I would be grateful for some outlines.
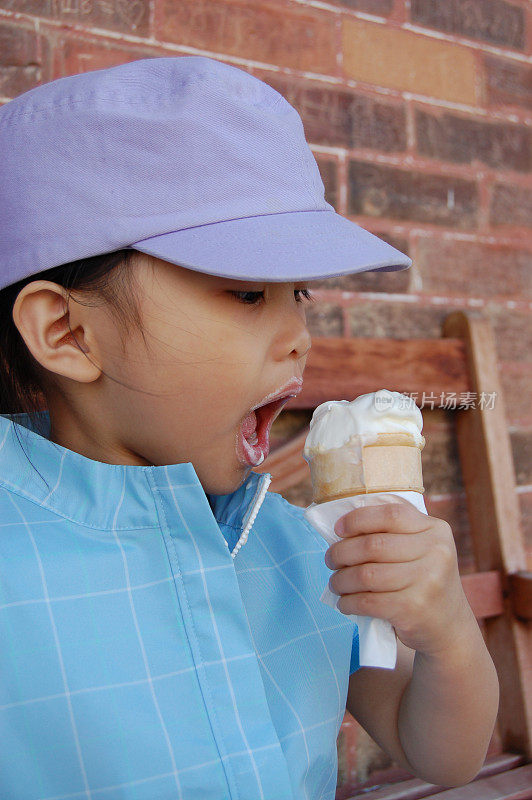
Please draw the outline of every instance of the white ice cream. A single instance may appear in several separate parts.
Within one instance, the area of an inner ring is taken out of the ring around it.
[[[344,400],[326,402],[319,405],[314,411],[303,453],[304,457],[314,454],[316,450],[321,451],[344,446],[354,434],[364,437],[364,445],[376,441],[379,433],[409,433],[419,445],[423,442],[422,432],[423,418],[420,410],[409,396],[398,392],[382,389],[378,391],[362,395],[352,401]]]

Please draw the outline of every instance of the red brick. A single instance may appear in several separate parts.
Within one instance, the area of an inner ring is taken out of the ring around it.
[[[390,301],[381,301],[372,301],[357,303],[347,310],[350,335],[355,337],[376,338],[440,338],[443,320],[454,308],[445,305],[419,306],[412,302]],[[401,392],[402,387],[396,389]],[[427,387],[428,392],[432,387]]]
[[[403,293],[407,292],[410,283],[411,269],[407,269],[394,272],[371,271],[337,277],[328,278],[315,284],[317,288],[328,290],[336,289],[344,291],[359,292],[370,292]],[[408,242],[404,239],[378,232],[375,235],[387,242],[400,251],[408,255],[409,251]]]
[[[387,16],[391,14],[394,4],[393,0],[331,0],[334,2],[349,9],[365,11],[374,15]]]
[[[459,35],[521,50],[525,50],[525,14],[521,7],[502,0],[435,0],[411,0],[411,18],[414,23]]]
[[[496,296],[512,298],[532,297],[532,252],[520,250],[508,247],[456,240],[445,240],[440,237],[424,237],[419,239],[416,251],[416,267],[422,277],[422,287],[424,292],[436,294],[450,294],[465,297],[470,296],[483,297]]]
[[[46,38],[35,34],[34,30],[29,30],[18,24],[1,21],[0,26],[0,94],[6,97],[14,97],[50,79],[49,69],[50,55],[50,48]]]
[[[149,34],[149,0],[73,0],[17,0],[1,0],[1,7],[42,17],[78,24],[82,23],[92,26],[145,36]]]
[[[499,361],[523,362],[530,364],[530,354],[532,350],[532,312],[526,312],[505,308],[489,302],[482,313],[490,319],[493,327]]]
[[[490,221],[492,225],[501,225],[522,226],[527,228],[532,226],[532,191],[528,188],[503,184],[494,185],[490,209]]]
[[[498,366],[505,406],[507,420],[509,425],[524,425],[532,427],[532,407],[530,401],[532,390],[532,364],[527,368],[521,363],[499,362]]]
[[[350,276],[349,287],[351,291],[362,292],[379,292],[393,294],[400,294],[407,293],[409,289],[411,277],[411,270],[407,269],[394,272],[368,271]],[[393,238],[379,234],[380,238],[388,240],[393,244]],[[401,251],[407,253],[408,248],[397,246]]]
[[[511,441],[514,464],[516,476],[516,483],[519,485],[532,485],[532,430],[526,431],[516,431],[511,434]]]
[[[437,408],[433,410],[423,408],[422,413],[424,422],[423,431],[426,441],[422,454],[423,476],[426,495],[451,493],[460,495],[464,490],[461,472],[453,412]],[[431,387],[427,387],[427,392],[431,392]]]
[[[532,66],[489,56],[484,56],[485,87],[486,101],[491,106],[521,106],[532,110]]]
[[[157,37],[166,41],[297,69],[336,74],[336,29],[333,15],[318,14],[309,8],[284,6],[273,8],[265,2],[211,0],[161,0]]]
[[[472,105],[477,103],[476,70],[476,54],[462,45],[447,41],[442,41],[394,26],[376,23],[344,15],[342,21],[342,39],[343,67],[346,77],[374,85]]]
[[[307,324],[312,336],[341,336],[343,333],[342,311],[336,305],[323,302],[318,302],[307,307],[306,314]]]
[[[316,85],[309,82],[297,81],[287,77],[268,74],[258,74],[256,70],[255,74],[278,91],[296,108],[302,119],[307,140],[311,143],[350,148],[369,148],[387,152],[399,152],[406,150],[406,116],[404,106],[390,103],[365,95]]]
[[[477,188],[474,182],[445,176],[428,174],[358,161],[351,161],[349,165],[349,214],[415,220],[420,222],[440,224],[461,229],[475,227],[478,204]]]
[[[96,39],[86,35],[73,33],[64,36],[60,46],[55,53],[54,78],[107,68],[139,59],[151,57],[159,57],[168,54],[159,49],[141,45],[129,45],[116,43],[103,39]]]
[[[415,121],[418,151],[423,155],[444,160],[460,163],[482,162],[494,168],[507,168],[523,172],[532,170],[532,130],[524,125],[513,124],[502,122],[486,122],[445,112],[431,114],[416,108]]]
[[[338,201],[338,188],[337,165],[336,161],[315,154],[315,156],[323,183],[325,188],[325,200],[336,208]]]
[[[429,515],[445,520],[451,527],[457,550],[459,564],[461,573],[473,571],[474,561],[465,493],[461,493],[441,496],[425,493],[424,498]],[[429,469],[423,460],[423,467],[424,475]]]
[[[524,492],[518,494],[521,513],[521,521],[522,529],[528,553],[528,569],[532,571],[532,492]]]

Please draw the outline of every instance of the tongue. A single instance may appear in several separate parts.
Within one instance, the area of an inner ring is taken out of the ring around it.
[[[242,431],[245,438],[251,438],[256,431],[257,427],[257,417],[255,411],[251,411],[247,416],[242,424]]]

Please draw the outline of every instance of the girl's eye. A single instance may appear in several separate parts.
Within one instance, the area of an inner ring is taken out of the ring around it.
[[[252,292],[254,291],[230,291],[230,293],[239,299],[242,303],[250,305],[257,305],[259,300],[263,298],[264,294],[264,291]],[[310,293],[308,289],[296,289],[294,292],[297,302],[302,302],[300,298],[302,296],[309,302],[315,302],[315,298]]]

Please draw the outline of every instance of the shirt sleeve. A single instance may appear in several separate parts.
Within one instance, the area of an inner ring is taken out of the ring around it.
[[[359,658],[359,639],[358,626],[355,625],[355,630],[354,628],[352,647],[350,665],[350,675],[357,671],[360,667]]]

